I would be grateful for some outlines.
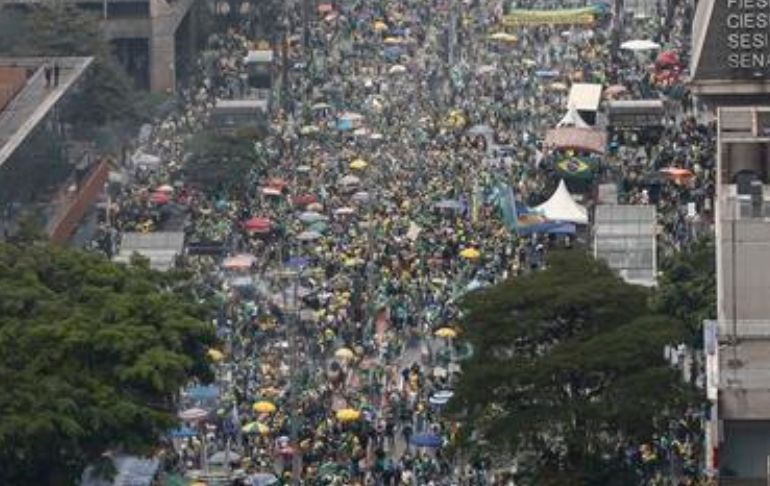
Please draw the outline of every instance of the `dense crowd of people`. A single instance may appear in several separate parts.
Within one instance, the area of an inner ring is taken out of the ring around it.
[[[573,238],[517,234],[501,216],[495,187],[511,186],[523,206],[543,202],[564,175],[545,152],[541,138],[565,115],[568,84],[579,80],[623,86],[629,97],[666,97],[670,102],[672,84],[655,84],[648,53],[619,51],[611,42],[607,26],[531,26],[514,28],[515,42],[490,39],[500,28],[504,6],[471,1],[457,14],[449,1],[382,0],[374,3],[355,0],[320,6],[310,25],[307,47],[294,42],[286,70],[277,65],[270,132],[255,144],[255,165],[247,191],[190,186],[184,178],[185,141],[207,127],[215,101],[248,94],[245,57],[253,44],[247,24],[212,36],[193,83],[181,93],[180,110],[149,128],[142,136],[129,168],[130,180],[115,197],[102,235],[163,229],[182,212],[187,241],[220,242],[225,254],[217,256],[186,255],[178,263],[194,271],[201,298],[217,299],[220,311],[213,322],[224,346],[209,353],[219,373],[216,387],[192,387],[184,393],[179,414],[187,425],[172,434],[174,446],[165,458],[168,469],[181,473],[239,472],[243,484],[271,484],[299,474],[304,484],[461,484],[495,484],[494,467],[486,457],[460,453],[459,424],[442,414],[463,361],[472,351],[460,339],[458,299],[466,292],[545,266],[550,245],[570,245]],[[666,247],[675,250],[697,234],[686,203],[694,203],[698,223],[708,224],[713,192],[713,128],[696,122],[686,99],[675,106],[659,139],[651,140],[627,132],[614,135],[606,157],[590,156],[596,181],[618,183],[621,203],[657,204]],[[682,480],[699,475],[691,434],[677,431],[673,439],[630,448],[626,455],[649,478],[663,473],[652,465],[662,456],[679,455],[677,474]],[[649,36],[686,55],[686,26],[677,2],[668,16],[627,26],[629,36]],[[657,172],[672,165],[690,173],[675,179]],[[101,247],[113,254],[120,237],[102,238]],[[455,31],[458,42],[447,42],[447,32]],[[456,30],[444,27],[456,19]],[[286,14],[301,19],[301,11]]]

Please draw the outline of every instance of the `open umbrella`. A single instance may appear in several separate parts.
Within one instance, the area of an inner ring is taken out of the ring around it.
[[[317,202],[313,202],[313,203],[307,205],[306,208],[307,211],[311,211],[318,212],[323,211],[323,205]]]
[[[333,11],[334,9],[332,4],[328,3],[322,3],[318,5],[317,10],[320,14],[327,14]]]
[[[165,184],[160,186],[155,189],[155,192],[166,193],[171,193],[175,190],[174,189],[171,185]]]
[[[372,29],[377,32],[382,32],[388,29],[388,25],[384,22],[380,20],[373,22]]]
[[[320,131],[319,127],[318,127],[314,125],[305,125],[300,128],[300,134],[304,135],[308,135],[317,133]]]
[[[271,486],[279,483],[279,479],[275,475],[271,473],[256,473],[248,477],[250,478],[252,486]]]
[[[179,417],[181,420],[190,422],[195,421],[201,420],[205,418],[209,415],[209,412],[203,409],[199,408],[192,408],[183,411],[179,413]]]
[[[317,199],[314,195],[310,194],[303,194],[293,197],[292,201],[294,205],[300,207],[304,207],[317,201]]]
[[[406,43],[407,42],[405,39],[397,37],[388,37],[383,40],[383,44],[390,45],[401,45]]]
[[[165,192],[155,192],[150,196],[150,200],[152,203],[161,205],[166,204],[170,202],[171,198],[169,194]]]
[[[393,75],[396,74],[402,74],[407,72],[407,68],[405,66],[401,65],[393,65],[388,71],[388,73]]]
[[[459,201],[446,199],[438,202],[434,204],[434,207],[441,209],[445,209],[458,210],[462,208],[463,206]]]
[[[224,359],[224,354],[220,351],[216,349],[212,348],[208,350],[207,354],[210,359],[215,362],[218,362]]]
[[[514,43],[518,41],[518,38],[514,35],[503,32],[497,32],[488,36],[489,40],[497,41],[507,43]]]
[[[329,218],[321,214],[313,211],[305,211],[299,215],[299,220],[305,223],[309,223],[310,224],[315,223],[321,221],[325,221]]]
[[[360,180],[357,176],[349,175],[348,175],[343,177],[339,180],[339,184],[343,186],[352,186],[360,184]]]
[[[296,238],[301,241],[312,241],[316,240],[322,236],[319,232],[308,230],[309,231],[304,231],[298,234]]]
[[[444,328],[440,328],[434,332],[435,337],[445,338],[449,339],[457,337],[457,333],[454,329],[447,327],[442,327]]]
[[[625,86],[618,84],[612,85],[605,89],[604,94],[608,97],[613,97],[618,96],[627,92]]]
[[[279,190],[273,187],[264,187],[261,189],[261,193],[266,196],[277,197],[277,196],[281,196],[282,192]]]
[[[272,223],[269,218],[259,217],[253,217],[243,222],[243,228],[247,231],[257,233],[269,233],[272,227]]]
[[[342,207],[334,210],[334,214],[335,216],[339,216],[350,215],[355,213],[355,209],[351,207]]]
[[[481,255],[480,251],[475,248],[470,247],[464,249],[460,252],[460,256],[466,259],[470,260],[474,260],[479,259]]]
[[[468,129],[467,133],[471,136],[488,136],[494,134],[494,130],[490,126],[486,125],[475,125]]]
[[[638,39],[624,42],[619,47],[624,50],[637,51],[655,50],[660,49],[661,45],[651,40],[642,40]]]
[[[258,413],[266,414],[270,414],[275,412],[278,408],[271,402],[262,400],[257,402],[253,406],[253,410]]]
[[[225,259],[222,264],[222,267],[229,270],[233,269],[243,269],[251,267],[257,259],[253,255],[247,254],[239,254]]]
[[[353,195],[351,199],[356,202],[364,202],[368,201],[370,196],[367,192],[362,191],[358,192],[357,192]]]
[[[357,410],[349,408],[344,408],[346,409],[341,409],[336,412],[336,418],[341,422],[350,422],[358,420],[362,414]]]
[[[360,170],[365,168],[369,165],[368,164],[365,160],[359,158],[352,161],[349,166],[352,169],[356,170]]]
[[[313,105],[312,106],[312,110],[316,111],[320,111],[328,109],[331,109],[332,107],[329,103],[320,102]]]
[[[443,443],[443,439],[439,436],[435,434],[425,433],[420,433],[412,436],[411,441],[412,444],[418,447],[435,448],[441,447]]]
[[[342,347],[342,348],[337,349],[334,354],[336,358],[349,360],[354,358],[355,357],[355,353],[350,349],[346,347]]]

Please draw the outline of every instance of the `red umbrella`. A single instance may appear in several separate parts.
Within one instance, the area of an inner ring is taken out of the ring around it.
[[[169,194],[162,192],[154,192],[150,197],[150,201],[155,204],[159,204],[160,205],[169,203],[171,198]]]
[[[288,182],[280,178],[272,178],[267,181],[267,187],[269,187],[274,188],[280,191],[282,191],[288,186]]]
[[[679,64],[679,58],[677,52],[672,50],[662,52],[658,55],[656,60],[656,64],[660,66],[673,66]]]
[[[318,201],[317,198],[311,194],[303,194],[294,197],[292,201],[295,206],[303,207]]]
[[[243,222],[243,226],[246,231],[257,233],[266,233],[270,231],[272,226],[272,223],[270,219],[262,217],[253,217]]]

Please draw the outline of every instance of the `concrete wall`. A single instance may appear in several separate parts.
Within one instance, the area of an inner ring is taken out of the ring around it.
[[[751,220],[721,221],[718,237],[719,259],[720,303],[718,311],[720,321],[731,321],[735,318],[739,320],[770,320],[770,224],[763,219],[749,219]]]

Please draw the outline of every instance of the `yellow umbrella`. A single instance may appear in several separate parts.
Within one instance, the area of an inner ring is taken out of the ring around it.
[[[362,413],[354,409],[348,408],[346,409],[341,409],[336,412],[336,417],[338,421],[345,422],[350,422],[355,421],[359,419]]]
[[[195,482],[190,484],[190,486],[207,486],[207,483],[205,482],[197,481]]]
[[[384,31],[388,29],[388,25],[384,22],[380,20],[373,22],[373,29],[378,32],[380,32]]]
[[[342,347],[335,351],[335,357],[339,358],[340,359],[349,359],[347,360],[354,358],[355,354],[354,353],[351,349],[344,347]]]
[[[480,251],[474,248],[466,248],[460,252],[460,256],[464,258],[469,260],[473,260],[478,259],[481,255]]]
[[[510,43],[514,43],[518,40],[516,36],[503,32],[497,32],[487,37],[491,40],[500,41]]]
[[[224,354],[220,351],[216,349],[212,348],[208,350],[207,354],[212,361],[217,362],[221,361],[224,357]]]
[[[276,406],[272,403],[268,401],[258,401],[253,406],[254,411],[258,413],[267,413],[265,414],[273,413],[277,410]]]
[[[401,39],[396,37],[386,37],[383,42],[386,44],[395,45],[402,44],[405,42]]]
[[[364,159],[358,158],[351,162],[349,166],[352,169],[358,170],[366,168],[368,164]]]
[[[435,337],[445,338],[449,338],[449,339],[457,337],[457,333],[454,329],[447,327],[442,327],[444,328],[440,328],[434,332]]]

